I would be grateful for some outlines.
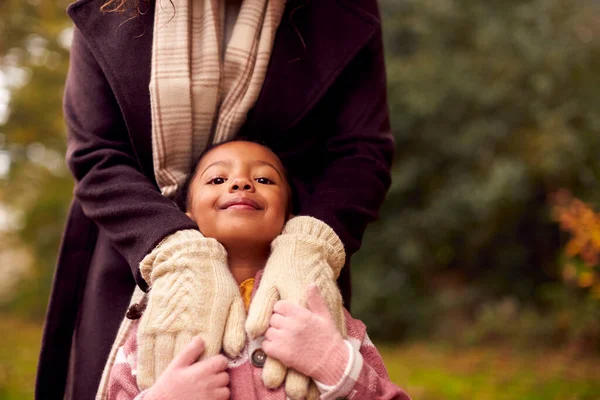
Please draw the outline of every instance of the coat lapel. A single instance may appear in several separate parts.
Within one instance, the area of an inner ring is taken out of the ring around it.
[[[256,128],[262,131],[266,129],[277,134],[294,126],[319,100],[344,68],[366,44],[379,27],[379,22],[375,17],[356,7],[353,2],[333,0],[289,1],[275,40],[274,47],[263,87],[253,111],[248,120],[249,129]]]
[[[379,27],[377,18],[360,8],[361,1],[353,2],[334,0],[289,0],[276,37],[264,84],[256,104],[250,114],[244,130],[251,129],[281,133],[294,126],[317,102],[344,68],[366,44]],[[98,12],[104,0],[81,0],[69,6],[68,13],[87,41],[114,92],[129,131],[134,149],[146,174],[152,177],[151,130],[150,98],[148,87],[150,76],[154,13],[154,5],[144,6],[143,15],[130,20],[123,14]]]

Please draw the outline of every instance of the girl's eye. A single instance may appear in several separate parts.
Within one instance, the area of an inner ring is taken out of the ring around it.
[[[274,182],[273,181],[269,179],[264,177],[261,177],[256,179],[257,182],[263,184],[274,184]]]
[[[212,179],[207,183],[215,185],[220,185],[224,183],[225,183],[225,178],[219,177],[217,177]]]

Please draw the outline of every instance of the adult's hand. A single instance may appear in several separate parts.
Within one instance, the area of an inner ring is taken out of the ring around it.
[[[268,260],[258,289],[253,298],[246,323],[246,331],[251,339],[266,334],[275,304],[278,300],[288,300],[303,307],[307,306],[306,288],[309,283],[315,283],[325,302],[342,337],[346,337],[346,330],[342,300],[336,281],[345,260],[344,248],[339,238],[331,228],[321,221],[311,217],[299,216],[288,221],[281,234],[271,244],[271,254]],[[292,369],[288,371],[284,365],[274,358],[269,358],[265,364],[262,375],[263,381],[268,388],[279,387],[286,380],[286,393],[292,400],[301,399],[307,396],[310,381],[308,377]]]
[[[171,362],[156,382],[146,393],[144,397],[145,400],[177,400],[181,399],[198,400],[226,400],[230,398],[229,381],[229,375],[227,371],[228,362],[226,357],[222,355],[217,355],[198,361],[205,349],[205,344],[200,336],[196,336]]]
[[[142,262],[140,266],[143,277],[151,284],[147,308],[142,316],[138,330],[138,354],[137,377],[138,387],[143,390],[153,385],[177,354],[199,334],[206,344],[201,358],[211,357],[220,353],[221,348],[232,358],[238,356],[245,344],[244,322],[245,312],[238,285],[228,269],[226,250],[217,240],[205,237],[197,230],[186,230],[177,232],[168,237],[149,255]]]

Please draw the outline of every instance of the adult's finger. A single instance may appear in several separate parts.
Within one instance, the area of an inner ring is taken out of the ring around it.
[[[137,380],[140,390],[144,390],[151,387],[157,377],[155,374],[155,367],[154,363],[155,357],[155,336],[146,334],[140,336],[138,330],[138,350],[137,373]]]
[[[289,369],[285,381],[285,390],[288,397],[293,400],[301,400],[306,398],[307,396],[310,383],[310,378],[293,369]]]
[[[155,380],[162,375],[163,372],[167,369],[174,358],[175,354],[174,352],[175,346],[175,338],[173,335],[166,333],[161,333],[156,336],[154,345],[155,347],[154,361],[155,375]]]
[[[321,394],[320,391],[313,380],[311,378],[311,381],[309,387],[307,396],[307,400],[316,400],[320,399]]]
[[[264,335],[269,325],[269,321],[276,303],[280,297],[279,293],[276,287],[268,287],[267,282],[262,283],[255,294],[251,304],[245,326],[248,336],[252,339]]]
[[[263,368],[262,375],[263,382],[267,388],[272,389],[278,388],[283,382],[286,376],[287,368],[286,366],[276,359],[272,357],[267,357],[265,364]]]
[[[220,314],[219,318],[215,318],[211,325],[203,336],[205,337],[205,350],[201,358],[202,359],[207,359],[211,357],[215,356],[221,353],[222,347],[222,341],[223,339],[226,321],[226,316]]]
[[[239,295],[233,302],[230,308],[225,327],[223,338],[223,350],[229,357],[234,358],[238,356],[244,347],[246,339],[246,336],[244,328],[245,320],[246,315],[242,298]]]

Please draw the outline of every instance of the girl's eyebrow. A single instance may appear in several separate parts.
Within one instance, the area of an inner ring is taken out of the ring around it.
[[[254,160],[252,163],[256,165],[264,165],[269,166],[275,170],[281,179],[285,181],[284,177],[282,175],[277,167],[276,167],[272,164],[266,161],[262,160]]]
[[[258,165],[265,165],[270,167],[274,169],[277,173],[281,179],[285,181],[285,179],[277,167],[276,167],[272,164],[266,161],[262,160],[254,160],[251,164]],[[199,176],[201,176],[210,168],[216,165],[221,165],[230,166],[232,162],[220,160],[212,163],[207,166],[202,172]]]
[[[231,163],[227,161],[216,161],[207,166],[202,172],[199,176],[201,176],[211,167],[217,165],[223,165],[227,166],[232,164]]]

